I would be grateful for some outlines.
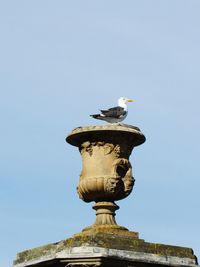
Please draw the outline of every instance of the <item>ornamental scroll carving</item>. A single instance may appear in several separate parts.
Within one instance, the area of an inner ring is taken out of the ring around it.
[[[92,142],[86,141],[81,145],[80,150],[82,156],[83,162],[83,168],[80,177],[80,181],[77,190],[80,198],[87,202],[100,200],[103,201],[112,201],[122,199],[129,195],[131,192],[135,181],[132,175],[132,168],[130,163],[128,159],[128,156],[132,147],[124,143],[114,144],[106,142]],[[128,147],[127,151],[125,150],[125,146]]]
[[[135,180],[133,176],[132,175],[132,167],[130,163],[127,159],[123,159],[119,158],[120,159],[115,160],[113,164],[114,170],[115,175],[116,173],[116,179],[121,181],[123,183],[122,188],[123,186],[123,193],[127,196],[130,194],[133,188]]]
[[[118,157],[125,156],[125,157],[129,157],[133,148],[133,144],[129,143],[129,140],[126,140],[126,142],[119,145],[120,144],[114,144],[101,141],[95,142],[91,142],[87,141],[82,144],[79,148],[81,154],[84,154],[84,152],[88,152],[91,157],[93,155],[94,147],[99,147],[97,148],[103,147],[104,151],[104,154],[107,155],[111,153],[115,154],[117,158]]]
[[[98,262],[100,263],[69,263],[66,265],[64,266],[67,267],[101,267],[102,265],[102,263]]]
[[[100,142],[92,142],[86,141],[81,145],[80,150],[81,154],[84,154],[86,151],[91,157],[93,154],[94,148],[96,147],[101,148],[99,147],[103,147],[104,151],[104,155],[109,155],[107,154],[114,153],[118,158],[120,155],[120,147],[119,145],[115,145],[110,143]]]

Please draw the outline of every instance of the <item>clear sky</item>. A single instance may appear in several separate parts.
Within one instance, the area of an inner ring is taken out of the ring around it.
[[[77,149],[65,143],[65,137],[74,127],[103,123],[88,117],[99,109],[115,106],[118,98],[122,96],[133,98],[136,102],[129,104],[129,114],[125,122],[139,127],[147,138],[146,143],[134,150],[131,157],[136,183],[132,194],[124,200],[118,202],[120,209],[117,213],[117,223],[138,232],[143,240],[154,242],[191,247],[200,259],[200,193],[200,147],[199,143],[200,129],[200,14],[200,0],[127,0],[123,1],[113,0],[108,1],[78,0],[68,1],[34,0],[0,1],[0,119],[1,125],[0,152],[0,182],[1,186],[0,203],[0,252],[0,266],[10,267],[17,252],[64,239],[93,223],[95,218],[92,203],[88,204],[79,199],[76,190],[81,168],[81,159]]]

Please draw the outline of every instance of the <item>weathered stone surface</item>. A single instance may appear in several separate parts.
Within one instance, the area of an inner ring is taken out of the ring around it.
[[[106,136],[107,140],[115,140],[115,132],[121,132],[122,136],[122,137],[126,135],[126,132],[129,136],[129,133],[132,133],[132,141],[134,144],[134,146],[137,146],[145,142],[145,138],[144,136],[138,127],[130,125],[124,124],[118,125],[120,124],[107,124],[103,125],[95,125],[82,127],[78,127],[76,128],[67,136],[66,141],[72,145],[80,147],[82,143],[83,143],[92,137],[95,141],[97,135],[99,140],[100,139],[104,138],[104,131],[108,132],[109,130],[110,134]],[[95,133],[95,136],[92,135],[92,133]]]
[[[134,179],[132,175],[132,168],[129,161],[129,157],[134,146],[136,146],[144,142],[145,138],[138,128],[124,125],[123,126],[109,125],[110,124],[102,126],[92,126],[76,128],[66,139],[69,143],[78,147],[81,153],[83,165],[82,171],[80,177],[80,181],[77,190],[80,198],[87,202],[94,201],[115,201],[126,197],[131,193],[134,183]]]
[[[132,173],[132,167],[129,161],[129,157],[134,147],[139,145],[145,142],[145,137],[137,127],[126,125],[119,125],[107,124],[100,126],[96,126],[78,127],[71,132],[66,139],[67,142],[78,147],[82,158],[82,169],[79,183],[77,189],[80,198],[86,202],[94,201],[98,203],[93,207],[96,211],[97,217],[95,224],[112,225],[116,224],[115,217],[115,210],[118,208],[114,201],[122,199],[128,196],[131,192],[133,188],[135,180]]]
[[[47,263],[50,266],[86,266],[83,264],[89,264],[90,267],[93,264],[99,264],[99,266],[176,266],[197,266],[196,258],[193,253],[192,249],[180,247],[145,242],[145,241],[131,236],[131,232],[127,233],[126,235],[112,232],[106,233],[96,229],[96,233],[89,233],[85,232],[74,235],[73,237],[56,243],[19,253],[14,264],[15,267],[36,266],[46,266]],[[106,258],[107,263],[103,262]]]
[[[146,242],[139,238],[138,233],[129,231],[125,227],[117,225],[115,219],[115,212],[119,207],[113,202],[126,197],[131,193],[134,183],[131,165],[129,161],[129,157],[134,147],[143,143],[145,138],[138,128],[128,125],[107,125],[101,126],[92,126],[76,128],[67,138],[67,142],[78,147],[82,157],[83,167],[78,188],[79,195],[85,202],[95,201],[96,203],[93,208],[96,210],[96,222],[91,226],[86,228],[80,233],[76,234],[70,238],[58,242],[22,252],[18,254],[13,267],[98,267],[162,267],[166,266],[187,267],[197,267],[197,260],[191,248],[187,248]]]

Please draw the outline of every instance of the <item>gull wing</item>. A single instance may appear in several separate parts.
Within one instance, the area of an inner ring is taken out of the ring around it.
[[[107,110],[100,110],[102,114],[106,116],[106,117],[110,117],[119,118],[119,117],[124,115],[126,114],[126,110],[125,112],[124,108],[117,106],[118,107],[114,107]]]

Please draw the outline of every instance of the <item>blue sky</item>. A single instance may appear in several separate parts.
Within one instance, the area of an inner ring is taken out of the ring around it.
[[[39,1],[35,0],[23,1],[0,1],[0,113],[1,129],[0,178],[1,185],[0,206],[1,224],[0,222],[1,249],[0,266],[10,267],[17,252],[64,239],[93,223],[95,218],[92,203],[88,204],[79,199],[76,190],[81,168],[81,160],[77,149],[65,143],[65,137],[75,127],[101,123],[90,118],[89,114],[94,113],[100,108],[105,108],[116,105],[117,98],[124,96],[135,99],[134,103],[129,105],[129,114],[125,122],[140,127],[147,139],[146,143],[134,150],[131,157],[136,183],[132,194],[124,200],[117,202],[120,207],[116,217],[118,224],[140,233],[140,237],[146,241],[191,247],[200,259],[199,229],[200,221],[199,205],[200,172],[199,163],[200,147],[199,143],[200,129],[199,121],[200,107],[199,103],[200,95],[200,28],[200,1],[169,0],[83,1]]]

